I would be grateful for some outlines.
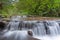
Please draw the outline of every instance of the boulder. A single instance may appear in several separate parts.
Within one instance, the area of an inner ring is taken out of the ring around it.
[[[33,33],[30,29],[28,32],[29,37],[28,35],[28,40],[41,40],[33,37]]]
[[[0,22],[0,30],[6,29],[5,28],[5,23],[1,21]]]
[[[33,35],[32,31],[28,31],[28,35],[33,36]]]

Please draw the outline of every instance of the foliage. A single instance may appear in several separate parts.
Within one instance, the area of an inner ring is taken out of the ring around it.
[[[9,0],[2,0],[2,2],[4,2],[3,7],[4,8],[0,10],[3,10],[1,11],[0,12],[3,12],[0,14],[5,14],[5,15],[9,14],[10,16],[15,14],[24,15],[31,15],[36,16],[34,15],[39,16],[52,17],[60,17],[60,0],[20,0],[16,1],[16,0],[15,1]],[[7,5],[7,3],[8,3],[8,4]],[[1,6],[0,5],[0,7],[1,7]],[[0,1],[1,1],[1,0],[0,0]]]

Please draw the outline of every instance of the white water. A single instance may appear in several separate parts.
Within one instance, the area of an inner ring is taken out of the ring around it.
[[[35,36],[36,35],[41,36],[46,35],[46,31],[43,23],[42,22],[40,23],[36,23],[35,27],[36,25],[36,27],[32,29],[32,30]]]
[[[56,35],[58,36],[41,36],[43,37],[39,36],[41,37],[37,36],[33,36],[36,38],[43,40],[60,40],[60,35]]]
[[[28,30],[31,30],[33,32],[33,37],[37,38],[42,40],[60,40],[60,26],[59,26],[58,22],[55,21],[45,21],[46,23],[43,23],[43,21],[38,23],[36,21],[23,21],[23,23],[21,24],[23,27],[22,27],[22,30],[18,30],[19,29],[18,27],[19,27],[19,22],[21,22],[19,21],[19,18],[21,18],[21,17],[16,17],[16,19],[15,18],[12,18],[11,22],[8,25],[9,25],[8,28],[11,28],[9,29],[10,31],[7,32],[7,33],[4,34],[4,37],[7,37],[7,40],[27,40],[27,36],[29,35],[27,33]],[[34,23],[34,26],[32,26],[32,28],[31,28],[31,24]],[[29,23],[29,25],[25,25],[26,23]],[[25,27],[25,26],[28,26],[28,27]],[[11,30],[14,30],[14,31],[11,31]],[[26,31],[24,31],[25,29]],[[12,37],[14,37],[12,38]],[[10,27],[9,26],[10,26]],[[21,27],[20,28],[21,28]],[[30,29],[29,28],[30,28]],[[27,29],[27,30],[26,29]],[[13,39],[14,38],[14,39]]]
[[[60,32],[60,27],[56,21],[50,21],[46,22],[48,23],[47,27],[48,27],[50,31],[50,35],[40,36],[35,36],[34,34],[34,37],[39,39],[46,40],[60,40],[60,36],[59,32],[60,34],[59,30]],[[43,26],[42,25],[42,27],[43,27]],[[41,30],[41,29],[40,28],[40,30]]]
[[[21,31],[17,30],[15,31],[10,31],[6,33],[5,33],[3,37],[7,37],[6,38],[5,40],[27,40],[27,35],[28,37],[27,31]]]
[[[55,21],[50,21],[49,20],[48,25],[50,32],[51,35],[58,35],[59,33],[60,28],[58,23]]]

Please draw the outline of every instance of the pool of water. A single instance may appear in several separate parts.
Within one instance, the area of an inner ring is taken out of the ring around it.
[[[40,36],[33,36],[36,38],[43,40],[60,40],[60,35],[56,35],[58,36],[44,36],[38,37]]]

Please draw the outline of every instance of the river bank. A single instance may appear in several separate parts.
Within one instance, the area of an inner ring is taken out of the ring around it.
[[[48,20],[60,20],[60,18],[58,17],[25,17],[23,18],[22,16],[20,20],[30,21],[35,20],[41,21]],[[2,18],[3,21],[10,21],[12,19],[10,18]]]

